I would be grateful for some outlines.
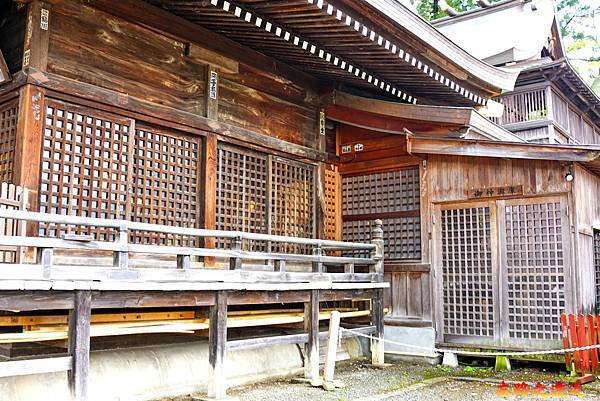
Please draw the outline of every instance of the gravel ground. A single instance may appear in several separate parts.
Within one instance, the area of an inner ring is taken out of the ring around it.
[[[509,395],[504,397],[498,394],[498,381],[505,380],[509,383],[525,381],[529,383],[541,382],[547,386],[558,381],[566,382],[570,379],[558,370],[550,371],[543,369],[520,368],[508,373],[498,374],[488,368],[460,367],[456,369],[408,363],[396,363],[384,368],[374,368],[365,361],[340,362],[336,367],[335,378],[346,386],[330,391],[312,387],[306,383],[300,383],[291,378],[271,381],[230,389],[227,394],[242,401],[305,401],[309,400],[320,401],[456,401],[542,400],[559,400],[600,399],[600,383],[585,384],[583,394],[576,396],[551,397],[548,390],[543,397]],[[191,397],[178,397],[159,401],[190,401]],[[479,382],[458,380],[458,377],[468,377]]]

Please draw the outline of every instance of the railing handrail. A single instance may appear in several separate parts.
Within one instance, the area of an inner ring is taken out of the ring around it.
[[[148,223],[135,222],[121,219],[108,219],[46,213],[18,210],[0,209],[0,218],[43,223],[111,228],[121,231],[142,231],[204,238],[208,237],[288,243],[303,245],[311,245],[317,248],[344,250],[375,250],[376,246],[371,243],[356,243],[318,239],[284,236],[236,231],[211,230],[207,229],[170,226]]]

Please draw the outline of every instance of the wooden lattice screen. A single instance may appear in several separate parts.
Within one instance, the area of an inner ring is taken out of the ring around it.
[[[132,219],[140,222],[187,227],[199,227],[199,201],[201,184],[199,180],[201,145],[199,137],[146,127],[136,126],[134,142],[131,213]],[[138,232],[134,234],[136,243],[150,243],[183,246],[196,245],[197,241],[179,236],[153,234]]]
[[[505,205],[506,245],[505,263],[506,263],[508,315],[508,333],[510,338],[541,340],[561,339],[560,314],[565,311],[565,286],[563,242],[562,236],[563,224],[561,205],[560,201]]]
[[[340,212],[341,204],[341,178],[335,167],[332,169],[329,168],[325,169],[325,191],[324,195],[325,203],[325,238],[329,240],[341,240],[341,216]]]
[[[315,206],[314,179],[315,169],[313,165],[293,161],[225,144],[219,142],[218,153],[216,208],[217,229],[234,230],[302,237],[312,237],[314,233],[314,214]],[[256,250],[270,249],[277,252],[307,252],[304,248],[294,245],[255,243],[246,246]],[[218,245],[224,246],[223,242]]]
[[[441,216],[442,248],[441,267],[443,286],[442,294],[444,303],[443,310],[444,333],[448,335],[493,337],[495,328],[493,294],[493,276],[490,213],[490,207],[485,206],[441,210]]]
[[[596,307],[597,311],[600,311],[600,230],[594,230],[594,244],[595,266],[596,288]]]
[[[111,218],[126,218],[128,195],[127,183],[131,181],[131,131],[132,121],[129,119],[48,99],[47,103],[43,144],[40,195],[40,211],[58,214],[73,214],[86,217]],[[74,232],[80,234],[92,234],[99,240],[114,239],[114,234],[103,229],[91,227],[87,228],[77,227]],[[65,227],[44,224],[40,224],[40,236],[59,236],[66,231]]]
[[[13,181],[13,174],[15,150],[16,138],[17,121],[19,109],[19,99],[17,98],[0,105],[0,181],[12,183]]]
[[[415,167],[393,171],[343,177],[342,186],[343,240],[365,242],[370,236],[372,220],[379,219],[383,220],[385,259],[420,260],[421,256],[420,201],[419,168]]]
[[[40,211],[50,213],[91,217],[125,219],[143,222],[190,227],[199,227],[200,186],[199,175],[201,151],[200,138],[178,132],[149,127],[138,124],[136,130],[132,119],[54,100],[47,99],[42,155],[40,194]],[[99,240],[113,240],[115,232],[101,228],[74,228],[44,224],[39,225],[40,236],[58,237],[69,231],[78,234],[90,234]],[[179,245],[191,245],[188,239],[181,237],[132,232],[129,238],[135,243]]]

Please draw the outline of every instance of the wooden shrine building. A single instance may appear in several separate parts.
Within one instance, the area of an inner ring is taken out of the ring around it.
[[[508,349],[552,346],[560,337],[558,315],[565,310],[590,310],[594,305],[592,242],[587,240],[600,228],[600,146],[576,142],[530,141],[513,126],[501,126],[506,115],[504,97],[524,75],[517,69],[497,68],[468,52],[396,0],[0,0],[0,345],[6,345],[8,361],[0,362],[0,377],[67,371],[69,390],[76,400],[115,399],[137,385],[132,379],[119,388],[101,388],[102,375],[115,378],[121,372],[95,369],[103,337],[111,337],[111,347],[137,344],[132,337],[152,333],[160,344],[180,337],[208,337],[208,397],[222,398],[237,366],[227,365],[227,353],[277,345],[301,344],[305,377],[318,382],[320,322],[332,308],[343,311],[343,326],[375,338],[402,336],[400,329],[428,330],[436,335],[432,342]],[[26,356],[39,355],[48,345],[60,349],[58,357],[23,361],[11,357],[20,343],[33,343]],[[567,103],[597,133],[599,120],[586,117],[599,108],[597,98],[573,94],[589,101],[589,108]],[[372,340],[372,363],[383,363],[383,341]],[[31,397],[64,387],[58,379]],[[2,384],[19,394],[18,381]],[[171,388],[153,396],[176,395]]]

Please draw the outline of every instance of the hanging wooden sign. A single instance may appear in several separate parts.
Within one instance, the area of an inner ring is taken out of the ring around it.
[[[468,195],[469,199],[475,199],[497,197],[503,197],[510,196],[523,195],[523,185],[511,185],[509,186],[495,187],[472,189],[470,190]]]

